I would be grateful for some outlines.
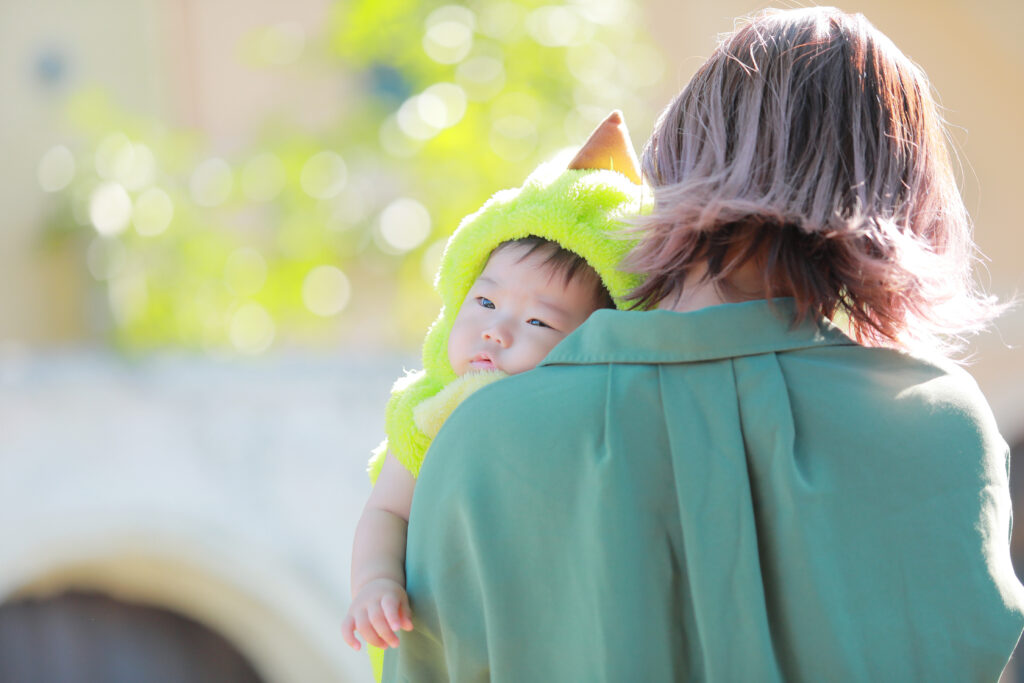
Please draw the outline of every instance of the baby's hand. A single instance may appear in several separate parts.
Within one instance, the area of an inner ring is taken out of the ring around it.
[[[406,592],[400,584],[391,579],[381,578],[369,581],[362,587],[354,598],[342,625],[343,638],[355,650],[359,650],[361,646],[355,635],[356,630],[368,644],[379,648],[398,647],[399,641],[396,631],[401,630],[409,631],[414,628],[410,617],[411,613]]]

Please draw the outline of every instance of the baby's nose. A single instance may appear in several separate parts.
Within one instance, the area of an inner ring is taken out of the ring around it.
[[[496,326],[484,330],[483,334],[483,338],[488,341],[495,343],[504,348],[508,346],[509,338],[508,332]]]

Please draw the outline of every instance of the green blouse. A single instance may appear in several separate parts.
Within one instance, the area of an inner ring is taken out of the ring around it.
[[[416,625],[385,658],[384,681],[818,681],[997,680],[1024,625],[1024,592],[1009,562],[1008,450],[971,376],[950,364],[857,345],[827,322],[790,326],[791,300],[722,305],[690,313],[600,311],[552,351],[539,368],[484,387],[455,411],[429,449],[413,500],[408,537],[407,582]]]

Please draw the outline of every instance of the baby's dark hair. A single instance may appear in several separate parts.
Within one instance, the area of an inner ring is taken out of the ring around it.
[[[492,251],[492,255],[510,247],[523,247],[525,252],[519,257],[519,262],[536,253],[544,256],[543,265],[550,267],[555,274],[561,274],[566,285],[575,279],[579,279],[592,286],[597,308],[617,308],[614,300],[598,274],[583,257],[565,248],[556,242],[533,235],[503,242]]]

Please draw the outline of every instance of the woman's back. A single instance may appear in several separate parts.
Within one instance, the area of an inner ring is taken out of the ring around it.
[[[959,369],[920,361],[894,351],[862,348],[828,325],[788,326],[792,302],[727,304],[687,314],[600,312],[552,352],[539,369],[487,388],[458,409],[438,436],[429,465],[422,471],[410,531],[406,573],[419,620],[390,665],[397,674],[465,680],[995,680],[1024,625],[1023,600],[1006,551],[1009,515],[1005,447],[973,381]]]

